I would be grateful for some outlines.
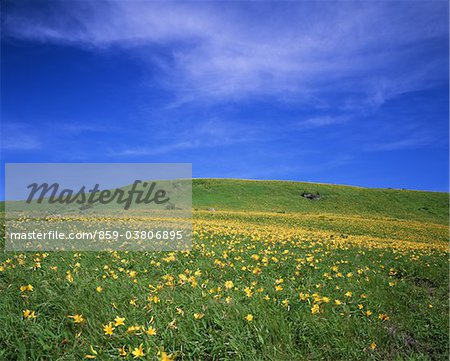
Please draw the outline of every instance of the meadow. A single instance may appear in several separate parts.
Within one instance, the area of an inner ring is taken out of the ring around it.
[[[3,252],[0,257],[0,360],[229,360],[445,360],[449,358],[448,194],[388,189],[371,189],[297,182],[247,181],[203,179],[193,182],[194,222],[194,243],[191,251],[175,252]],[[321,199],[313,200],[302,197],[304,193],[319,194]]]

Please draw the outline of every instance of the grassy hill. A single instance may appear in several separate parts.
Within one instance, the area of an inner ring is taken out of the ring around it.
[[[365,217],[383,217],[402,220],[411,220],[448,225],[449,219],[449,193],[390,189],[376,189],[339,185],[286,181],[268,181],[225,179],[192,179],[192,205],[195,210],[207,210],[213,208],[218,211],[267,212],[279,213],[332,214],[345,216],[354,215]],[[170,192],[171,201],[176,205],[183,207],[191,201],[185,197],[190,193],[190,185],[182,181],[174,182],[160,181],[157,183]],[[34,204],[27,205],[23,202],[11,202],[10,209],[35,208]],[[95,210],[107,210],[117,208],[116,203],[103,205],[95,204]],[[55,208],[77,209],[78,205],[71,205],[67,206],[55,205]],[[303,194],[310,194],[320,197],[317,199],[304,198]],[[154,208],[153,204],[148,205],[133,205],[133,208],[139,207]],[[126,192],[130,189],[131,185],[120,188]],[[1,211],[4,207],[4,202],[0,202]]]
[[[449,214],[449,193],[386,189],[375,189],[336,185],[285,181],[264,181],[221,179],[193,179],[193,207],[198,210],[212,208],[219,210],[231,210],[276,212],[329,213],[347,215],[377,216],[393,218],[434,222],[432,223],[448,224]],[[301,195],[305,193],[319,194],[321,199],[315,200],[307,199]]]
[[[312,231],[323,231],[341,235],[351,235],[412,241],[448,243],[449,202],[449,193],[387,189],[375,189],[338,185],[285,181],[266,181],[223,179],[193,179],[192,184],[192,206],[194,210],[194,218],[198,220],[238,222],[244,221],[248,224],[282,225],[291,229],[300,228]],[[169,191],[171,202],[178,207],[189,207],[191,183],[182,180],[177,182],[159,181],[158,185]],[[122,205],[114,204],[96,204],[84,214],[98,214],[104,211],[109,214],[113,211],[123,212]],[[55,205],[56,213],[76,214],[80,213],[77,204]],[[19,201],[9,205],[9,209],[22,208],[29,210],[36,206]],[[144,209],[153,209],[154,205],[133,205],[132,214],[139,214]],[[315,199],[304,198],[305,193],[319,198]],[[131,186],[121,187],[126,193]],[[208,212],[212,208],[217,212]]]
[[[170,360],[425,360],[448,360],[449,277],[448,272],[448,193],[365,188],[296,182],[214,179],[196,179],[192,181],[193,197],[193,246],[189,252],[82,252],[2,252],[0,263],[0,360],[132,360],[135,354],[145,355],[142,360],[161,360],[162,350],[173,356]],[[133,222],[133,230],[149,230],[152,224]],[[172,200],[178,205],[184,200],[175,192]],[[313,200],[303,197],[304,192],[321,197]],[[102,205],[97,204],[92,211],[101,210]]]

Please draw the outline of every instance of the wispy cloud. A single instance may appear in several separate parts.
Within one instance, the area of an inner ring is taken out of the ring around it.
[[[6,150],[23,151],[27,151],[39,149],[42,147],[42,144],[35,136],[31,135],[21,134],[23,135],[6,136],[2,139],[1,144],[2,149]]]
[[[301,130],[311,129],[328,126],[342,124],[346,122],[350,119],[348,116],[321,116],[309,118],[305,120],[300,121],[295,124],[295,128]]]
[[[38,135],[33,133],[26,125],[20,123],[10,124],[6,124],[3,119],[1,130],[2,134],[0,145],[3,150],[12,151],[30,151],[40,149],[42,146],[42,141],[40,140]]]
[[[229,3],[225,6],[202,2],[179,3],[175,2],[137,2],[123,1],[63,2],[30,15],[11,10],[7,19],[7,35],[43,41],[68,44],[102,51],[118,47],[137,52],[143,61],[153,67],[158,66],[163,73],[160,82],[177,94],[177,102],[240,100],[250,96],[273,96],[282,99],[294,95],[300,101],[327,91],[360,93],[359,100],[377,106],[392,96],[430,86],[440,80],[432,56],[416,66],[415,72],[410,71],[412,55],[421,53],[420,42],[445,36],[448,26],[439,14],[447,8],[445,3],[433,2],[433,6],[423,3],[406,3],[376,2],[363,4],[342,2],[312,4],[308,2],[288,3]],[[154,46],[166,51],[164,57],[155,54]]]
[[[262,132],[256,131],[249,126],[241,123],[228,122],[217,118],[215,119],[197,120],[196,122],[181,128],[174,128],[173,124],[167,124],[165,129],[161,130],[157,143],[151,144],[139,144],[118,146],[108,152],[109,155],[115,157],[147,156],[164,154],[182,150],[201,148],[221,147],[245,142],[246,143],[263,140]]]
[[[417,148],[433,143],[433,138],[425,134],[416,134],[406,138],[395,140],[387,140],[383,142],[379,142],[371,144],[366,147],[366,151],[372,151],[370,152],[379,151],[392,151]]]
[[[304,179],[308,174],[321,179],[345,179],[370,167],[389,162],[396,171],[399,157],[386,157],[386,152],[410,149],[421,155],[424,147],[441,156],[448,144],[448,3],[444,1],[287,1],[228,1],[55,1],[37,2],[25,0],[8,3],[2,40],[13,54],[7,58],[12,73],[23,74],[27,66],[13,62],[28,53],[43,66],[34,66],[29,83],[41,91],[28,111],[15,111],[18,102],[10,102],[10,110],[15,119],[28,118],[29,127],[4,132],[3,149],[39,150],[50,161],[78,160],[91,161],[187,161],[196,163],[204,176],[271,177]],[[63,103],[55,107],[55,82],[44,83],[61,75],[65,82],[75,82]],[[28,87],[28,78],[16,83],[11,75],[8,85],[19,93]],[[88,86],[92,98],[71,96],[84,92]],[[406,160],[413,156],[412,152],[398,152]],[[446,169],[438,159],[434,166],[440,171]],[[49,123],[55,114],[65,120]],[[407,180],[407,169],[398,170]],[[53,65],[62,73],[52,74]],[[109,104],[108,99],[117,99],[117,104]],[[46,45],[43,52],[36,42]],[[36,120],[30,121],[36,109]],[[76,100],[87,99],[87,104]]]

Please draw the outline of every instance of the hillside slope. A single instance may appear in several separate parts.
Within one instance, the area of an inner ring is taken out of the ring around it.
[[[283,213],[304,213],[309,215],[330,214],[346,216],[355,215],[369,218],[380,217],[403,220],[410,220],[448,225],[449,217],[449,193],[387,189],[376,189],[326,184],[286,181],[264,181],[229,179],[192,179],[192,205],[195,210],[206,210],[213,208],[218,211],[268,212]],[[191,202],[185,196],[190,193],[190,185],[181,180],[171,193],[171,201],[178,206]],[[29,209],[34,207],[19,201],[10,203],[10,209],[25,207]],[[104,205],[96,204],[94,210],[117,208],[117,203]],[[319,199],[309,199],[304,197],[304,193],[321,196]],[[126,191],[132,186],[124,186],[122,190]],[[3,211],[4,202],[0,202]],[[68,207],[77,208],[76,204]],[[174,187],[166,185],[167,189]]]
[[[301,212],[310,214],[327,213],[349,215],[373,216],[422,221],[443,224],[448,224],[449,214],[449,193],[386,189],[373,189],[347,186],[311,183],[284,181],[262,181],[223,179],[193,179],[193,205],[194,209],[202,210],[212,208],[219,210],[257,211],[272,212]],[[305,193],[319,194],[321,199],[315,200],[307,199],[301,195]]]

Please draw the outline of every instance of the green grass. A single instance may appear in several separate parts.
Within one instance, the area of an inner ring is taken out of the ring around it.
[[[448,224],[449,193],[386,189],[374,189],[346,186],[285,181],[264,181],[221,179],[193,179],[193,207],[200,209],[214,208],[218,210],[231,210],[281,212],[322,213],[331,213],[341,215],[355,215],[380,216],[403,219],[425,221],[443,224]],[[304,192],[322,195],[321,200],[309,200],[301,196]]]
[[[292,182],[222,180],[193,181],[194,225],[194,249],[189,253],[146,252],[20,253],[6,252],[0,259],[0,360],[80,360],[96,351],[96,360],[133,360],[130,351],[142,344],[146,360],[159,360],[158,350],[164,349],[179,360],[448,360],[448,304],[449,290],[447,237],[448,233],[448,193],[372,189]],[[104,335],[103,326],[117,317],[126,317],[126,326],[117,326],[112,336]],[[141,330],[128,334],[125,329],[133,324],[147,329],[150,324],[158,330],[154,337]],[[302,192],[319,193],[323,197],[316,201],[301,198]],[[24,319],[21,312],[26,309],[35,310],[36,319]],[[82,314],[86,321],[76,325],[68,315]],[[126,345],[127,357],[119,357],[118,348]],[[20,286],[33,284],[33,291],[21,291]],[[194,313],[204,313],[203,319],[195,320]],[[225,289],[226,281],[233,281],[233,288]],[[319,313],[310,312],[314,305],[319,305]],[[249,313],[254,317],[250,323],[244,319]],[[387,315],[389,319],[381,320],[379,314]],[[100,293],[95,290],[99,285],[104,290]],[[74,280],[66,277],[69,270]],[[308,294],[303,300],[298,296]]]
[[[182,181],[175,182],[176,186],[171,181],[158,181],[158,185],[169,192],[173,204],[182,206],[190,201],[183,190],[192,191],[192,205],[194,209],[205,210],[211,208],[221,210],[296,213],[319,214],[327,213],[341,215],[377,216],[409,220],[427,221],[448,225],[449,193],[387,189],[375,189],[347,186],[286,181],[264,181],[225,179],[193,179],[191,187],[188,182]],[[29,209],[35,207],[34,203],[12,202],[9,209],[25,207]],[[311,200],[301,197],[303,193],[320,194],[321,200]],[[117,204],[113,203],[104,205],[95,204],[95,210],[117,208]],[[132,185],[121,187],[126,192]],[[77,205],[65,206],[77,210]],[[60,205],[54,205],[56,209],[64,207]],[[0,211],[5,205],[2,201]],[[153,203],[145,206],[152,208]],[[141,207],[135,203],[132,207]]]

